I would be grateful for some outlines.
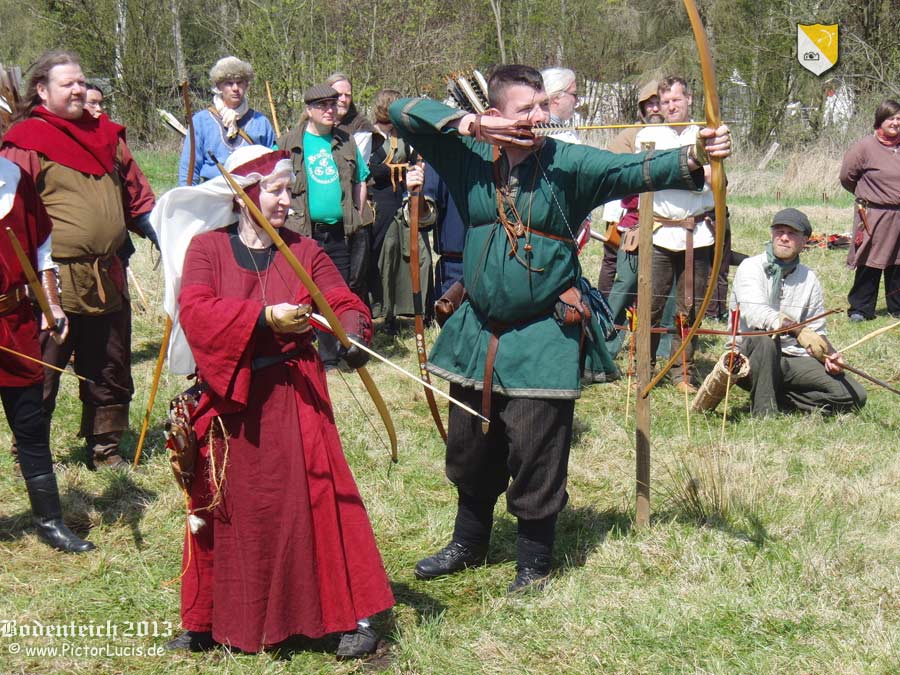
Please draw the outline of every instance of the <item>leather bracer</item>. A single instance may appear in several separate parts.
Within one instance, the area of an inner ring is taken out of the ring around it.
[[[47,298],[50,305],[61,306],[60,293],[60,284],[57,270],[53,268],[49,268],[41,271],[40,276],[41,283]]]

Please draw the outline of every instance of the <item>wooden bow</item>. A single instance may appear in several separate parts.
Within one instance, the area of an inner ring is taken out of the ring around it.
[[[655,377],[650,381],[641,393],[641,398],[646,397],[679,359],[699,329],[712,296],[724,255],[724,248],[727,216],[726,211],[725,174],[722,159],[710,157],[711,173],[711,185],[714,197],[715,209],[715,230],[714,255],[710,271],[709,282],[700,307],[696,313],[694,322],[678,349],[662,367]],[[683,0],[688,14],[697,46],[702,72],[705,103],[706,123],[708,127],[717,128],[721,125],[721,118],[714,66],[707,36],[694,0]]]
[[[164,331],[159,350],[145,412],[133,461],[133,467],[137,468],[141,456],[158,390],[161,375],[167,352],[173,326],[172,318],[166,315]],[[193,123],[188,81],[184,80],[181,89],[188,129],[187,136],[190,151],[186,177],[186,186],[192,186],[195,163],[196,142]]]
[[[409,193],[410,265],[411,283],[413,298],[415,339],[420,378],[431,385],[430,375],[427,370],[427,352],[425,340],[424,315],[421,286],[419,260],[419,228],[420,210],[423,199],[420,185]],[[425,396],[430,410],[441,438],[446,442],[447,436],[434,394],[428,387],[424,387]]]
[[[211,151],[209,155],[232,190],[243,202],[253,220],[266,232],[308,291],[319,312],[325,317],[332,331],[343,347],[348,349],[352,346],[349,338],[333,309],[324,297],[312,278],[275,229],[224,166],[217,160]],[[385,403],[371,376],[363,365],[356,370],[375,405],[382,419],[391,443],[391,458],[394,463],[398,462],[396,433],[392,419]]]

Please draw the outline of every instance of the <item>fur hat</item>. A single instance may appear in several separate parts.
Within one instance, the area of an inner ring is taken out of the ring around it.
[[[241,60],[233,56],[227,56],[218,60],[212,68],[209,73],[211,83],[215,86],[221,82],[229,79],[242,80],[248,83],[252,81],[254,74],[252,66],[247,62]]]

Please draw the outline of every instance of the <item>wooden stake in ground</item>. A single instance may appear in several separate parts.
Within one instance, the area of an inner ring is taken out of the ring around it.
[[[645,388],[651,382],[651,329],[652,276],[653,193],[641,193],[639,201],[639,217],[637,326],[635,339],[637,352],[637,381],[639,390]],[[637,396],[635,409],[636,415],[635,443],[636,451],[636,526],[641,527],[649,525],[650,511],[650,443],[651,435],[650,402],[649,397]],[[648,151],[655,147],[655,143],[642,143],[642,151]]]

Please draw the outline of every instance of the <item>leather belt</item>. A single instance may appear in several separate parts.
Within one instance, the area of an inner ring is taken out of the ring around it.
[[[486,325],[491,332],[485,359],[482,396],[482,415],[490,420],[491,402],[494,366],[499,345],[499,339],[501,334],[512,328],[527,324],[546,316],[556,314],[556,305],[550,309],[515,322],[503,322],[495,320],[488,320]],[[559,298],[566,306],[566,317],[565,325],[583,324],[579,341],[579,353],[583,358],[586,333],[585,322],[590,320],[591,314],[587,301],[582,299],[580,292],[576,295],[569,292],[575,289],[569,288]]]
[[[863,198],[856,198],[855,202],[867,209],[872,208],[882,210],[900,211],[900,204],[879,204],[873,203]]]
[[[333,230],[337,228],[343,231],[343,226],[342,222],[335,223],[313,222],[312,225],[313,231],[327,232]]]
[[[291,360],[303,353],[304,348],[295,348],[295,349],[279,354],[264,356],[259,356],[252,359],[251,364],[251,370],[255,371]]]
[[[9,289],[8,293],[0,294],[0,315],[4,315],[10,313],[19,307],[19,305],[27,298],[25,285],[20,285]]]

